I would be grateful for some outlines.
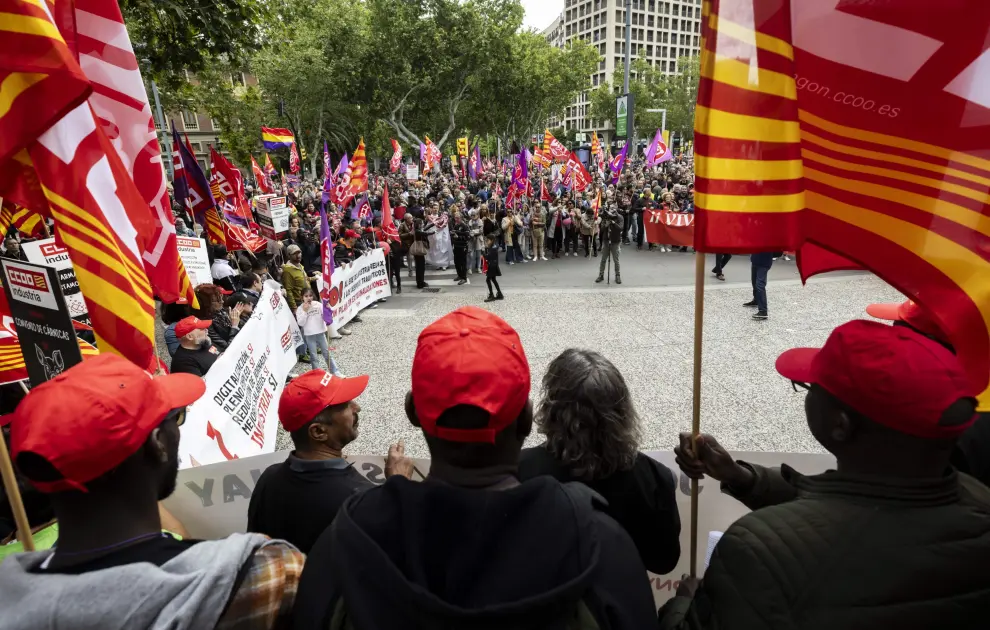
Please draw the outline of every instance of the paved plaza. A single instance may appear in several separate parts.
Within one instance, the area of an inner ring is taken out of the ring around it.
[[[486,291],[482,275],[471,276],[471,285],[455,286],[452,270],[428,272],[427,282],[439,293],[421,293],[403,276],[405,291],[378,308],[365,310],[352,335],[333,342],[335,360],[347,375],[370,374],[370,386],[361,398],[360,437],[347,449],[350,454],[384,454],[391,443],[403,438],[412,457],[429,457],[423,438],[404,416],[403,399],[410,386],[410,370],[418,333],[428,324],[459,306],[477,305],[505,318],[519,332],[532,369],[534,405],[540,401],[540,382],[550,361],[568,347],[588,348],[602,353],[623,372],[642,422],[644,450],[671,449],[679,432],[690,430],[694,303],[692,254],[637,251],[635,246],[622,248],[622,286],[594,284],[599,259],[571,258],[501,267],[505,301],[485,304]],[[801,286],[794,262],[778,260],[771,271],[768,292],[770,320],[752,321],[753,310],[741,305],[751,299],[749,256],[734,257],[725,270],[725,283],[707,273],[703,358],[702,428],[729,449],[747,451],[822,452],[804,424],[803,397],[773,370],[778,353],[793,346],[821,345],[833,327],[851,319],[865,317],[866,304],[881,301],[900,301],[904,297],[880,280],[867,274],[828,274]],[[287,434],[279,433],[279,448],[291,448]]]

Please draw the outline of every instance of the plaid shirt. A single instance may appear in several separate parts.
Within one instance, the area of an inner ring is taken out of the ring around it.
[[[256,550],[242,579],[216,626],[217,630],[266,630],[287,627],[291,620],[291,615],[305,559],[304,555],[289,544],[279,541],[273,541]]]

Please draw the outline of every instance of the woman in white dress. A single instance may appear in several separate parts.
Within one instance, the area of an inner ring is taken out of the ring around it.
[[[429,210],[425,217],[437,228],[429,237],[429,243],[430,247],[426,257],[426,262],[437,269],[444,270],[453,265],[453,249],[448,226],[449,214],[444,210],[439,210],[438,206],[434,205]]]

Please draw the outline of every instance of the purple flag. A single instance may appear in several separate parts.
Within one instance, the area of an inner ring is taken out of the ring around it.
[[[322,264],[322,269],[323,289],[320,296],[323,307],[323,318],[325,323],[329,325],[333,323],[332,309],[329,302],[329,298],[332,287],[332,274],[335,267],[335,263],[333,255],[333,245],[330,239],[330,230],[325,208],[326,207],[321,205],[320,214],[320,241]]]
[[[612,160],[609,165],[610,170],[613,174],[612,181],[613,185],[618,184],[619,178],[627,156],[628,148],[628,140],[624,145],[620,153],[614,158]]]
[[[658,149],[661,141],[661,130],[658,129],[653,140],[646,150],[646,167],[654,167]]]

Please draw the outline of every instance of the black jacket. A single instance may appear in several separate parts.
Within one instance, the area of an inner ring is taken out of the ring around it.
[[[332,616],[346,613],[348,626],[368,630],[407,628],[511,628],[515,630],[551,630],[562,627],[553,623],[583,602],[600,627],[615,630],[651,628],[657,616],[646,572],[631,540],[618,524],[599,509],[594,493],[576,483],[568,487],[544,476],[505,490],[462,489],[432,480],[419,483],[393,476],[383,485],[350,498],[308,554],[294,606],[294,629],[327,629]]]
[[[986,628],[990,583],[990,489],[970,477],[951,470],[937,479],[884,478],[833,471],[806,477],[786,466],[774,469],[747,464],[756,474],[754,486],[742,493],[722,487],[754,511],[733,523],[717,544],[702,584],[693,600],[678,595],[661,609],[660,629],[780,630],[927,630],[934,628],[973,630]]]
[[[599,215],[602,220],[601,227],[601,237],[604,242],[613,244],[617,244],[621,242],[624,219],[623,215],[619,213],[614,213],[604,212]]]
[[[462,222],[459,224],[455,223],[451,223],[450,228],[450,235],[453,247],[463,249],[467,248],[471,237],[470,234],[470,229],[466,223]]]
[[[210,326],[207,331],[210,339],[213,345],[218,351],[223,352],[228,348],[229,344],[239,331],[239,327],[233,326],[229,314],[226,309],[222,309],[215,313]]]
[[[519,477],[524,480],[547,474],[562,482],[580,481],[602,496],[608,503],[606,510],[629,534],[635,544],[646,568],[656,574],[669,573],[676,565],[680,556],[680,520],[675,495],[677,488],[675,476],[663,465],[640,452],[632,469],[615,473],[605,478],[585,481],[576,479],[568,469],[553,457],[544,445],[523,450],[520,458]]]
[[[990,486],[990,413],[979,413],[976,422],[957,440],[952,457],[952,464],[959,470],[977,479],[985,485]]]
[[[356,249],[356,247],[348,247],[341,239],[335,246],[333,252],[335,265],[339,266],[351,262],[357,258],[359,254]]]

